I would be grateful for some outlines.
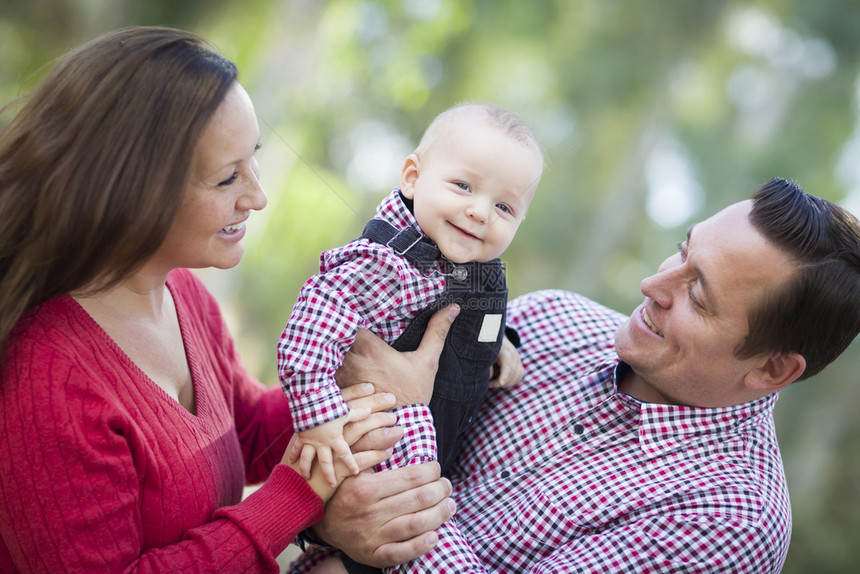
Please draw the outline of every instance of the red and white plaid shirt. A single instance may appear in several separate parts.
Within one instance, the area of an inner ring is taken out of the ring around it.
[[[278,374],[289,400],[296,431],[312,428],[346,414],[349,410],[333,377],[354,340],[357,329],[369,329],[388,342],[393,342],[407,327],[416,314],[437,300],[444,290],[443,268],[441,262],[424,274],[404,257],[396,254],[392,248],[366,239],[359,239],[344,246],[322,253],[320,257],[320,271],[305,283],[278,344]],[[400,199],[399,192],[396,188],[378,205],[376,218],[384,219],[398,229],[419,227],[414,216]]]
[[[455,518],[439,528],[440,543],[428,554],[390,572],[612,573],[779,573],[788,548],[791,522],[789,500],[772,417],[776,394],[740,406],[710,409],[643,403],[617,390],[617,370],[626,368],[614,353],[614,333],[625,317],[582,297],[561,291],[544,291],[520,297],[509,304],[508,323],[519,331],[526,378],[516,388],[491,390],[451,476],[458,508]],[[426,406],[405,407],[413,425],[423,420],[423,434],[432,443],[433,429]],[[307,561],[297,571],[306,571]]]

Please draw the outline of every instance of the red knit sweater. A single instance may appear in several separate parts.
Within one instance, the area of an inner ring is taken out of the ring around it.
[[[322,517],[323,504],[300,476],[279,462],[293,429],[287,402],[278,387],[267,390],[243,369],[214,299],[189,271],[176,269],[167,280],[176,305],[196,395],[197,415],[191,414],[140,371],[72,297],[64,296],[35,308],[20,320],[4,351],[0,387],[0,572],[247,572],[278,571],[274,559],[300,531]],[[266,481],[263,487],[240,503],[243,484]]]

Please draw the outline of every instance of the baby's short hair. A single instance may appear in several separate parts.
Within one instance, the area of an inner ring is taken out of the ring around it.
[[[425,131],[416,150],[419,155],[431,146],[438,131],[445,126],[463,117],[479,118],[525,146],[536,150],[543,158],[543,153],[536,136],[520,116],[504,107],[492,103],[475,101],[461,103],[451,107],[437,115]]]

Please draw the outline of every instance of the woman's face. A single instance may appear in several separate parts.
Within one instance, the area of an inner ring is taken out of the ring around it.
[[[234,84],[204,130],[193,155],[188,181],[184,187],[179,207],[167,236],[153,258],[168,270],[179,267],[198,268],[209,267],[230,268],[238,264],[245,252],[241,242],[246,230],[246,222],[252,210],[261,210],[267,203],[267,198],[259,182],[259,170],[254,154],[259,145],[260,132],[252,103],[248,95],[239,83]]]

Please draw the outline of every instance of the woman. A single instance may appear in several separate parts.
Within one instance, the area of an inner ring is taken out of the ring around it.
[[[287,404],[279,388],[266,389],[243,369],[214,299],[187,268],[236,266],[243,254],[242,239],[249,214],[267,204],[254,155],[260,134],[251,102],[238,81],[236,68],[193,34],[162,28],[130,28],[109,33],[73,51],[50,73],[0,135],[0,210],[5,220],[0,232],[0,498],[0,572],[197,571],[245,572],[277,570],[274,558],[303,530],[323,516],[323,504],[334,494],[317,469],[307,482],[281,459],[293,431]],[[370,384],[347,387],[353,417],[348,436],[362,470],[384,460],[399,434],[372,430],[392,425],[392,394],[374,393]],[[395,543],[424,532],[407,530],[351,551],[370,556],[382,543]],[[441,502],[438,478],[425,476],[415,484],[436,485],[433,503],[411,507],[413,513]],[[259,490],[241,502],[242,485],[266,480]],[[336,513],[328,522],[353,527],[351,520]],[[345,494],[335,507],[355,510]],[[340,463],[339,481],[349,473]]]

